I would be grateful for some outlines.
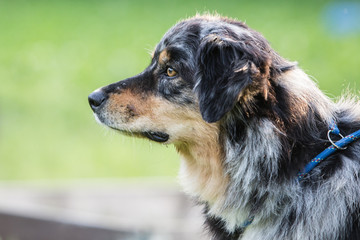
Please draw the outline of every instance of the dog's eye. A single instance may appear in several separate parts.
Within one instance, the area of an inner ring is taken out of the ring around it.
[[[177,73],[173,68],[169,67],[168,67],[166,72],[167,76],[172,77],[176,76],[177,74]]]

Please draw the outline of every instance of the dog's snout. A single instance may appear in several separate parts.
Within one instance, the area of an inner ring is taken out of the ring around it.
[[[105,102],[107,98],[107,94],[100,90],[96,90],[98,91],[95,91],[88,96],[88,100],[91,107],[93,111],[94,111],[100,108]]]

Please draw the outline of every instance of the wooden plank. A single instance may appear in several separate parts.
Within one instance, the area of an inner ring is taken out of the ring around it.
[[[140,240],[149,239],[149,234],[142,232],[132,232],[108,229],[94,226],[89,226],[57,221],[50,219],[44,219],[20,216],[21,215],[14,215],[6,213],[0,213],[0,236],[2,240],[62,240],[66,239],[73,240],[117,240],[121,239],[128,240]]]

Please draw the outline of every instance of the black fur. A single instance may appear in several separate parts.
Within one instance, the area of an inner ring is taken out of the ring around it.
[[[213,234],[212,238],[218,240],[236,240],[240,238],[242,234],[244,229],[243,228],[239,228],[237,229],[233,232],[229,232],[227,231],[225,226],[225,222],[220,219],[213,216],[208,215],[205,222],[206,225],[208,230],[209,231]],[[207,214],[206,211],[205,214]]]
[[[204,40],[200,46],[198,53],[198,75],[199,81],[196,90],[200,93],[199,96],[200,111],[204,119],[209,122],[216,122],[232,109],[240,92],[252,82],[252,76],[257,69],[251,66],[253,63],[249,60],[243,57],[244,55],[239,44],[234,41],[227,38],[223,38],[216,36],[211,36]],[[221,105],[217,103],[221,101]]]

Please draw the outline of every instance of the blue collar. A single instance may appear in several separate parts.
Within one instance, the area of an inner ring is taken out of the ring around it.
[[[332,145],[327,148],[308,163],[302,171],[297,174],[297,178],[299,181],[303,179],[306,174],[307,174],[314,168],[322,161],[335,152],[339,150],[345,150],[347,145],[359,139],[360,137],[360,130],[357,131],[351,134],[344,137],[340,134],[340,131],[337,126],[335,122],[332,122],[327,133],[328,139]],[[334,143],[332,139],[331,138],[331,134],[337,135],[341,137],[341,140],[338,141]]]
[[[297,174],[297,180],[299,181],[303,179],[306,174],[307,174],[314,168],[322,161],[335,152],[339,150],[345,150],[347,145],[359,139],[360,139],[360,130],[357,131],[351,134],[344,137],[340,134],[340,131],[337,126],[335,122],[333,121],[329,127],[328,134],[327,132],[328,139],[332,145],[327,148],[308,163],[303,170]],[[253,222],[254,218],[254,216],[250,216],[241,226],[242,228],[246,228],[248,226]],[[337,135],[341,137],[341,140],[338,141],[334,143],[332,139],[331,138],[331,134]]]

